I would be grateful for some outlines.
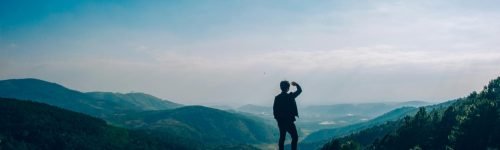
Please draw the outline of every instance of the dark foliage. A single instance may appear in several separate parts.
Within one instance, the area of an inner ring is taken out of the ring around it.
[[[357,145],[355,149],[359,149],[371,144],[378,139],[383,137],[385,135],[397,129],[402,125],[401,120],[397,120],[399,121],[389,121],[381,125],[374,126],[364,130],[352,134],[348,136],[333,139],[333,140],[325,144],[322,148],[324,150],[334,149],[338,149],[340,147],[339,146],[347,144],[350,145]],[[343,149],[346,149],[345,145]]]
[[[10,99],[0,98],[0,149],[5,150],[19,150],[28,149],[32,150],[77,149],[93,150],[106,149],[201,149],[198,144],[180,137],[164,134],[159,134],[155,132],[139,131],[129,130],[117,127],[107,125],[105,121],[86,115],[35,102]]]
[[[500,109],[499,105],[500,99],[500,77],[488,83],[480,93],[474,92],[468,96],[460,99],[452,105],[446,108],[428,110],[422,106],[415,116],[402,118],[400,127],[388,134],[385,134],[382,138],[374,140],[372,144],[363,148],[368,149],[399,150],[400,149],[450,149],[461,150],[476,149],[480,150],[485,149],[500,149]],[[339,146],[345,145],[354,142],[358,143],[361,142],[366,146],[363,140],[357,138],[356,140],[353,135],[349,138],[341,139],[335,139],[324,146],[323,149],[339,149]],[[365,134],[368,138],[370,135]],[[353,149],[361,149],[355,147]]]

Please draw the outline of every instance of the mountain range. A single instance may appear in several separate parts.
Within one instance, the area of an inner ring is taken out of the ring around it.
[[[210,143],[211,147],[224,146],[234,147],[234,145],[240,145],[269,142],[274,141],[276,129],[263,122],[261,118],[199,106],[186,106],[173,102],[142,93],[126,93],[128,94],[105,92],[90,92],[86,93],[70,89],[58,84],[36,79],[12,79],[0,81],[0,97],[39,102],[104,119],[108,124],[136,130],[143,130],[152,131],[168,135],[176,135],[187,139],[191,139],[200,143]]]
[[[139,93],[131,93],[125,94],[105,92],[95,92],[85,93],[67,88],[61,85],[37,79],[11,79],[9,80],[4,80],[0,81],[0,97],[30,100],[41,102],[79,112],[91,115],[98,117],[102,117],[124,111],[136,111],[153,110],[174,108],[182,105],[167,100],[163,100],[147,94]]]
[[[379,126],[393,122],[396,122],[401,119],[407,116],[411,116],[417,113],[418,109],[417,107],[402,106],[404,107],[397,108],[384,114],[377,117],[364,122],[357,123],[341,127],[328,129],[324,129],[316,131],[310,134],[303,139],[300,146],[303,149],[319,149],[332,138],[339,138],[367,130],[372,127]],[[438,109],[447,107],[454,103],[457,100],[452,100],[445,102],[441,103],[432,105],[422,106],[428,109]],[[395,123],[388,125],[389,127],[393,127]],[[381,131],[377,129],[377,132],[384,132],[385,130]]]
[[[189,106],[162,99],[143,93],[82,92],[68,88],[58,84],[36,79],[0,80],[0,149],[174,149],[253,149],[272,147],[278,138],[271,107],[252,105],[246,105],[235,109],[223,110],[200,106]],[[300,107],[301,117],[297,122],[301,138],[300,149],[449,149],[494,149],[500,147],[497,143],[500,138],[499,118],[500,77],[487,84],[481,93],[473,92],[467,97],[432,105],[421,101],[414,101],[399,103],[379,103],[345,104]]]
[[[187,135],[191,138],[210,143],[221,143],[228,144],[233,143],[258,144],[265,143],[276,140],[277,130],[272,126],[265,123],[259,118],[251,118],[243,115],[224,111],[203,106],[187,106],[169,110],[153,111],[146,111],[135,113],[129,113],[129,114],[117,117],[112,117],[115,119],[107,119],[114,122],[114,124],[121,125],[128,128],[137,129],[147,129],[167,132],[179,135]]]
[[[304,137],[319,130],[337,128],[346,129],[340,127],[348,126],[354,124],[366,122],[386,113],[393,110],[404,107],[417,107],[432,104],[424,101],[408,101],[406,102],[389,102],[369,103],[347,104],[319,105],[303,106],[298,108],[300,118],[296,122],[297,126],[299,126],[302,133],[300,137]],[[249,104],[234,109],[237,111],[248,113],[264,118],[270,123],[275,123],[272,112],[272,106],[264,106]],[[328,139],[327,135],[324,139]]]

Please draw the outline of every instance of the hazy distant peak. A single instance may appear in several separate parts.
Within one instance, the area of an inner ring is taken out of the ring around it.
[[[36,87],[41,86],[49,88],[58,88],[69,89],[59,84],[43,80],[34,78],[23,78],[21,79],[12,79],[0,80],[0,83],[7,84],[7,87],[9,84],[12,85],[16,84],[14,85],[30,86],[34,86]]]
[[[58,84],[38,79],[30,78],[25,79],[18,79],[0,80],[0,97],[22,99],[37,101],[79,112],[81,112],[96,116],[102,116],[125,110],[155,110],[176,108],[182,106],[182,105],[155,97],[144,93],[129,93],[125,94],[108,92],[91,92],[83,93],[79,91],[70,89]]]
[[[186,106],[175,109],[175,111],[194,111],[192,110],[201,111],[208,111],[223,112],[227,112],[222,110],[217,109],[204,106],[198,105],[188,105],[190,106]]]
[[[135,92],[133,93],[127,93],[105,92],[87,92],[86,94],[94,98],[112,100],[118,102],[125,102],[133,106],[134,107],[138,107],[139,109],[152,110],[169,109],[179,107],[183,105],[174,102],[156,97],[148,94]]]
[[[50,82],[35,78],[21,78],[19,79],[11,79],[1,80],[0,82],[5,81],[20,82],[41,82],[52,83]]]
[[[263,107],[267,107],[265,106],[253,104],[246,104],[239,107],[240,108],[253,107],[258,107],[256,108],[261,107],[262,108]]]
[[[145,97],[155,99],[167,101],[169,101],[152,95],[140,92],[129,92],[131,93],[126,93],[123,95],[134,97]]]
[[[404,106],[412,106],[416,107],[429,105],[434,104],[429,102],[424,101],[420,101],[414,100],[416,101],[412,101],[400,102],[399,105]]]
[[[115,92],[109,92],[97,91],[93,91],[91,92],[85,92],[88,94],[106,94],[110,95],[127,96],[133,96],[148,97],[158,99],[162,99],[157,97],[156,97],[152,95],[140,92],[131,92],[127,93]]]

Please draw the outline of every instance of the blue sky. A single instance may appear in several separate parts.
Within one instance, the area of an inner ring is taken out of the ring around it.
[[[239,105],[248,103],[270,105],[275,94],[279,92],[278,83],[284,79],[297,81],[304,86],[305,91],[299,103],[305,105],[362,102],[421,100],[438,102],[464,96],[474,90],[480,90],[489,80],[499,76],[500,52],[498,45],[500,38],[500,10],[495,8],[500,2],[483,0],[475,1],[445,0],[400,1],[392,0],[370,1],[261,1],[257,0],[157,1],[2,1],[0,7],[0,79],[33,77],[55,82],[83,91],[145,92],[164,98],[188,104],[211,104]]]

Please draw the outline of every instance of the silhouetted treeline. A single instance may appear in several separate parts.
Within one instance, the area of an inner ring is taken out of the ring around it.
[[[500,87],[500,77],[488,83],[480,93],[474,92],[468,96],[459,100],[449,107],[441,109],[436,109],[429,111],[422,106],[414,117],[406,117],[399,121],[400,126],[387,134],[374,132],[371,131],[383,131],[390,128],[390,126],[399,124],[388,123],[381,126],[377,126],[350,136],[333,140],[325,145],[322,149],[379,149],[388,150],[411,149],[453,149],[458,150],[479,149],[496,149],[500,148]],[[364,140],[373,138],[372,142]]]

